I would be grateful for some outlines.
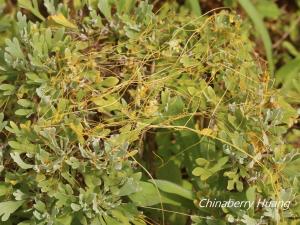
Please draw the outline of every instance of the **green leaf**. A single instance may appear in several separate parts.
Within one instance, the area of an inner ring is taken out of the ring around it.
[[[6,42],[7,47],[5,49],[6,52],[10,54],[13,58],[18,59],[24,59],[25,57],[25,56],[22,50],[19,42],[17,38],[13,38],[12,40],[7,39]]]
[[[108,0],[99,0],[98,7],[103,14],[106,18],[109,22],[110,21],[112,17],[111,14],[111,7]]]
[[[72,28],[72,29],[76,29],[77,27],[76,25],[71,22],[66,18],[65,17],[63,14],[59,13],[60,14],[53,15],[48,18],[51,19],[56,23],[65,27]]]
[[[194,193],[190,190],[188,190],[178,185],[168,181],[155,179],[156,180],[148,180],[151,182],[157,185],[158,188],[163,191],[169,193],[178,195],[187,199],[194,200],[195,198],[195,197]]]
[[[12,121],[10,121],[10,125],[11,127],[6,126],[5,129],[10,132],[16,134],[18,134],[20,131],[17,125]]]
[[[27,99],[19,99],[17,102],[18,104],[26,108],[32,107],[33,105],[33,103]]]
[[[114,218],[118,220],[119,222],[118,221],[117,225],[121,223],[120,222],[124,225],[133,225],[130,222],[129,218],[123,213],[119,210],[113,210],[111,211],[113,218]],[[108,222],[107,220],[106,222]]]
[[[259,222],[245,214],[244,216],[243,214],[243,219],[241,220],[244,224],[251,225],[257,225],[258,223]]]
[[[5,91],[14,91],[15,89],[16,88],[12,85],[8,84],[1,84],[0,86],[0,90]]]
[[[125,184],[120,188],[119,196],[124,196],[129,195],[136,192],[141,191],[141,188],[139,186],[139,181],[137,181],[133,178],[129,178]]]
[[[267,57],[269,66],[269,69],[272,76],[274,72],[274,65],[272,53],[272,43],[268,32],[265,26],[264,25],[263,20],[261,16],[253,5],[250,0],[239,0],[239,2],[240,4],[249,16],[254,24],[257,31],[260,34],[263,41]]]
[[[66,214],[68,215],[59,216],[61,217],[56,218],[55,224],[60,225],[70,225],[72,223],[72,219],[73,219],[71,214]]]
[[[157,189],[153,183],[145,182],[140,181],[142,182],[139,182],[139,186],[142,187],[140,191],[135,193],[128,196],[136,205],[141,206],[150,206],[159,204],[163,203],[178,206],[182,204],[170,196],[169,197],[168,193],[165,194]]]
[[[255,201],[255,196],[256,198],[255,193],[256,187],[254,186],[252,186],[248,188],[246,192],[246,196],[248,201],[253,202]],[[252,209],[253,211],[253,206]]]
[[[193,175],[196,176],[200,176],[200,178],[202,181],[207,180],[210,176],[214,175],[213,174],[210,170],[199,167],[196,167],[192,172]]]
[[[24,162],[21,158],[19,153],[10,153],[11,156],[15,163],[17,163],[19,167],[22,167],[20,168],[27,170],[25,169],[29,169],[33,168],[33,165],[28,164]]]
[[[22,143],[22,144],[16,141],[9,141],[8,143],[10,147],[11,147],[19,153],[35,153],[36,151],[36,146],[30,143],[25,143],[27,144]]]
[[[282,172],[287,176],[290,177],[300,177],[300,168],[299,166],[300,162],[300,158],[298,158],[292,161],[287,163],[284,168]]]
[[[227,156],[223,157],[219,159],[218,160],[216,164],[212,167],[210,169],[211,172],[215,173],[222,169],[224,165],[228,162],[229,158],[230,157]]]
[[[31,225],[33,224],[29,221],[24,221],[17,224],[18,225]]]
[[[84,142],[83,132],[83,128],[81,124],[70,123],[69,125],[72,130],[74,131],[77,136],[78,139],[81,144],[85,143]]]
[[[25,74],[28,79],[36,83],[43,83],[44,81],[44,80],[40,78],[37,74],[32,72],[29,72]]]
[[[289,82],[298,75],[298,73],[300,70],[300,57],[298,57],[290,61],[277,70],[276,74],[275,72],[276,84],[278,85],[279,83],[283,83],[287,86]]]
[[[202,14],[200,5],[199,0],[187,0],[187,2],[192,12],[197,16],[201,16],[201,14]]]
[[[239,192],[242,192],[243,190],[243,183],[241,181],[237,180],[236,183],[236,187]]]
[[[141,191],[138,192],[128,196],[129,198],[139,206],[149,206],[158,204],[161,202],[159,197],[158,192],[154,185],[152,183],[144,182],[140,182]]]
[[[0,196],[3,196],[9,193],[10,191],[10,186],[8,184],[1,182],[0,183]]]
[[[101,81],[101,86],[108,87],[112,87],[118,84],[119,80],[118,78],[114,77],[110,77],[106,78],[102,83]]]
[[[19,116],[30,116],[33,112],[33,110],[31,109],[19,109],[15,111],[15,114]]]
[[[18,0],[19,5],[20,7],[25,9],[29,11],[35,15],[37,17],[43,21],[46,19],[41,15],[41,14],[39,10],[38,3],[38,1],[36,0]]]
[[[23,201],[8,201],[4,202],[1,202],[0,205],[0,216],[2,221],[7,221],[12,213],[13,213],[25,202]]]
[[[109,95],[111,96],[107,96],[106,99],[101,97],[96,98],[92,100],[98,107],[99,105],[99,111],[108,111],[119,110],[123,107],[122,106],[118,99],[117,99],[113,96]]]
[[[234,189],[235,181],[233,180],[229,180],[228,182],[227,189],[229,190],[233,190]]]
[[[257,9],[262,16],[265,17],[272,19],[278,19],[279,15],[280,17],[281,12],[279,8],[276,3],[271,0],[261,0],[259,1],[258,1],[256,6],[257,8]]]
[[[120,223],[120,222],[109,216],[105,216],[103,217],[107,225],[119,225]],[[128,225],[126,224],[125,224],[123,225]]]
[[[0,115],[0,133],[7,124],[7,121],[4,121],[4,113],[1,112]]]
[[[82,207],[79,205],[74,203],[70,203],[72,204],[70,205],[73,211],[74,210],[76,212],[80,210]]]
[[[204,166],[208,164],[209,162],[209,161],[203,158],[198,158],[197,157],[196,162],[199,166]]]
[[[287,41],[283,41],[282,46],[284,48],[292,55],[296,57],[300,57],[300,53],[297,49],[291,42]]]
[[[55,5],[54,4],[54,0],[44,0],[44,5],[46,8],[48,12],[48,13],[52,15],[56,13]]]
[[[180,60],[181,64],[182,63],[185,68],[192,67],[199,64],[199,63],[196,59],[192,58],[187,55],[183,55]]]
[[[125,13],[125,14],[130,12],[136,1],[137,0],[117,0],[116,3],[118,5],[116,5],[118,13],[120,14],[121,13]]]
[[[217,96],[214,90],[211,86],[208,86],[203,93],[208,102],[210,102],[214,104],[217,104]]]

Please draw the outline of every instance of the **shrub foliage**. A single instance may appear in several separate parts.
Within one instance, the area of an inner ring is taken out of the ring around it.
[[[271,224],[286,221],[298,214],[296,205],[285,211],[279,208],[222,208],[204,209],[199,207],[199,201],[204,198],[219,199],[232,199],[253,201],[259,199],[296,201],[299,187],[293,169],[297,167],[297,160],[292,161],[295,151],[283,142],[281,137],[296,120],[297,114],[291,106],[287,104],[275,89],[260,59],[254,56],[254,47],[247,35],[248,28],[236,15],[223,11],[211,16],[194,17],[183,11],[178,14],[176,5],[166,4],[154,15],[152,6],[146,2],[93,0],[89,5],[80,2],[76,5],[56,4],[52,1],[42,1],[47,12],[41,13],[35,1],[18,1],[26,14],[18,12],[14,36],[6,40],[3,52],[4,62],[0,68],[0,129],[1,133],[0,158],[0,217],[3,224],[109,224],[152,224],[151,219],[162,224],[185,224],[188,216],[193,224],[256,224],[260,221]]]

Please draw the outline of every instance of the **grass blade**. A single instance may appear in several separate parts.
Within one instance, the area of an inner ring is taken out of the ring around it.
[[[263,20],[261,16],[253,5],[250,0],[239,0],[240,5],[241,5],[251,19],[254,24],[257,31],[260,34],[263,41],[266,53],[269,66],[270,73],[273,75],[274,71],[274,66],[272,54],[272,43],[268,32],[265,26],[264,25]]]

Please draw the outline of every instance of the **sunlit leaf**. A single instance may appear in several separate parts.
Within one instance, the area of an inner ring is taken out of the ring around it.
[[[13,213],[25,202],[23,201],[5,201],[0,203],[0,212],[1,220],[3,221],[7,221],[12,213]]]
[[[77,26],[68,20],[63,14],[59,13],[60,14],[56,14],[49,17],[49,19],[54,21],[56,23],[65,27],[75,29],[77,28]]]

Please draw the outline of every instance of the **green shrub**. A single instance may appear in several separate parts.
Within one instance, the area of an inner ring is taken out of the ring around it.
[[[247,28],[237,16],[224,11],[209,17],[192,17],[186,12],[176,13],[176,6],[166,4],[156,16],[147,2],[133,4],[123,1],[114,1],[92,1],[89,7],[79,4],[69,8],[63,4],[56,5],[44,0],[48,18],[39,12],[36,4],[31,5],[29,1],[20,1],[22,7],[30,11],[32,20],[28,20],[23,13],[17,13],[16,36],[6,41],[4,53],[5,64],[1,65],[0,88],[0,105],[3,111],[0,115],[1,147],[0,218],[8,224],[145,224],[149,217],[162,223],[185,224],[186,217],[172,213],[164,213],[172,210],[184,214],[192,214],[193,224],[225,224],[229,221],[234,221],[238,224],[254,224],[260,220],[270,223],[285,220],[296,212],[283,213],[280,209],[219,209],[204,210],[197,205],[204,196],[208,198],[250,200],[261,198],[277,200],[292,199],[298,191],[296,182],[290,184],[292,166],[285,166],[295,152],[285,146],[280,137],[292,125],[297,115],[282,99],[273,88],[268,76],[254,56],[253,44],[244,33]]]

